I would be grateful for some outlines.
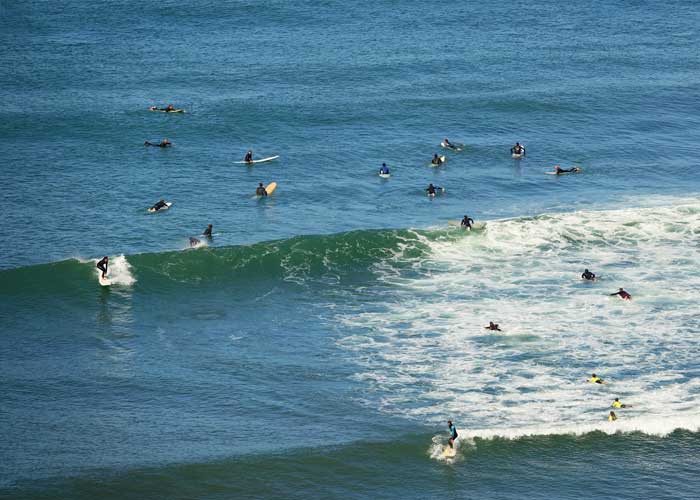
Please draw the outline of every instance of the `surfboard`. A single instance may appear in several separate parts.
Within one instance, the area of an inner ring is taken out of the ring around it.
[[[463,150],[463,145],[461,144],[456,144],[452,143],[453,147],[448,146],[443,142],[441,142],[440,145],[443,148],[458,152]]]
[[[256,160],[253,160],[249,162],[243,161],[237,161],[234,163],[241,164],[249,164],[247,165],[261,163],[272,161],[278,158],[279,158],[279,154],[274,156],[268,157]]]
[[[545,174],[552,175],[558,175],[575,174],[580,173],[584,170],[583,169],[579,167],[574,167],[578,169],[577,170],[570,172],[563,172],[558,174],[555,172],[549,172],[551,171],[544,172]]]
[[[272,182],[266,186],[265,189],[269,197],[275,190],[277,186],[277,184],[276,182]]]
[[[388,178],[392,175],[389,173],[381,173],[381,172],[377,175],[382,178]]]
[[[450,448],[449,445],[446,445],[443,451],[441,456],[444,458],[454,458],[456,455],[456,451],[454,448]]]
[[[170,202],[166,202],[166,206],[156,210],[152,207],[148,209],[148,212],[153,213],[163,211],[169,209],[172,205],[174,203]]]
[[[102,273],[98,269],[98,280],[100,285],[103,286],[109,286],[112,284],[110,279],[108,276],[104,278],[102,277]]]
[[[514,153],[512,154],[512,158],[516,159],[520,159],[523,155],[523,153],[520,154]]]

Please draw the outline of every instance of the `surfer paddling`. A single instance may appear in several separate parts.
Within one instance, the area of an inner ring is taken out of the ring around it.
[[[494,323],[495,322],[490,321],[488,326],[485,327],[485,329],[492,331],[502,331],[499,327],[499,325]]]
[[[108,256],[104,256],[101,260],[97,262],[96,266],[102,273],[101,277],[105,279],[108,271],[109,260]]]
[[[173,104],[169,104],[166,108],[158,108],[158,107],[154,105],[149,107],[149,110],[153,111],[172,112],[179,111],[175,109]]]
[[[602,378],[598,377],[595,373],[592,373],[591,377],[586,380],[586,381],[590,383],[601,384],[601,385],[606,383],[605,382]]]
[[[460,149],[459,147],[451,143],[448,139],[449,138],[445,138],[443,141],[443,144],[445,148],[451,149],[457,151],[461,150]]]
[[[554,174],[559,175],[567,173],[575,173],[580,171],[580,167],[573,167],[569,169],[562,169],[559,165],[555,165],[554,168]]]
[[[620,289],[616,292],[608,295],[612,296],[619,295],[621,299],[626,300],[631,300],[632,296],[622,288],[618,288]]]
[[[159,147],[164,148],[173,146],[172,145],[172,143],[166,138],[165,138],[159,143],[153,143],[149,141],[144,141],[144,146],[148,146]]]

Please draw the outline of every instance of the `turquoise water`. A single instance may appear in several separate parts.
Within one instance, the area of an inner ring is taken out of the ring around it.
[[[700,484],[694,471],[700,451],[699,253],[700,207],[695,146],[700,130],[698,31],[700,8],[693,2],[648,3],[464,2],[438,6],[417,2],[162,2],[146,4],[126,0],[107,5],[34,1],[0,5],[0,188],[2,203],[0,258],[0,458],[0,498],[608,498],[696,498]],[[455,460],[441,458],[449,418],[460,431]],[[113,286],[99,287],[93,260],[110,255]],[[257,156],[281,155],[277,161],[250,167],[234,163],[251,147]],[[487,228],[466,233],[446,223],[468,213]],[[215,235],[203,248],[190,249],[188,241],[212,222]],[[583,174],[558,177],[544,175],[554,164],[583,166]],[[267,200],[252,196],[259,181],[279,186]],[[609,406],[615,396],[631,405],[608,423]],[[174,204],[166,213],[149,214],[146,209],[162,197]],[[182,115],[150,113],[148,105],[185,107]],[[508,151],[516,140],[527,146],[527,158],[513,161]],[[443,137],[467,145],[460,153],[440,150]],[[171,149],[145,148],[142,142],[169,137]],[[423,193],[430,181],[447,188],[433,200]],[[428,164],[434,152],[449,156],[446,165],[435,170]],[[607,295],[622,286],[635,297],[628,303]],[[585,266],[600,275],[596,284],[577,279]],[[597,387],[583,382],[594,371],[609,382]],[[375,175],[383,161],[393,170],[389,180]],[[501,335],[482,329],[490,320],[501,324]]]

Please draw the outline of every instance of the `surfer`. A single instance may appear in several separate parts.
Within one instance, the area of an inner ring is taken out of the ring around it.
[[[204,236],[208,238],[212,238],[213,225],[209,223],[207,227],[202,234]]]
[[[191,247],[195,247],[201,243],[202,242],[198,239],[194,237],[190,237],[189,239],[190,245]]]
[[[453,448],[453,444],[456,439],[457,439],[458,435],[457,430],[455,426],[450,419],[449,421],[448,419],[448,427],[450,435],[448,442],[450,448]]]
[[[386,164],[387,163],[383,163],[380,169],[379,173],[383,175],[389,175],[390,173],[389,169]]]
[[[587,379],[587,382],[598,384],[605,384],[605,382],[602,378],[598,377],[595,373],[592,373],[591,377]]]
[[[259,185],[256,190],[256,196],[267,196],[268,194],[265,188],[262,183],[259,183]]]
[[[109,260],[108,256],[104,256],[101,260],[97,262],[96,266],[101,272],[102,270],[102,278],[106,278],[106,277],[108,270]]]
[[[428,194],[428,196],[434,197],[436,194],[438,188],[439,190],[439,187],[434,186],[431,182],[426,190]]]
[[[511,154],[525,155],[525,148],[517,142],[516,143],[510,150]]]
[[[632,296],[622,288],[619,288],[618,292],[613,293],[608,295],[613,296],[618,295],[624,300],[631,300]]]
[[[150,110],[155,111],[171,112],[175,111],[174,105],[173,104],[169,104],[166,108],[158,108],[158,107],[154,105],[149,108]]]
[[[458,147],[455,145],[449,142],[448,138],[445,138],[443,141],[444,146],[447,148],[454,150],[458,150]]]
[[[164,148],[173,146],[172,145],[172,143],[166,138],[165,138],[159,143],[153,143],[149,141],[148,140],[144,142],[144,146],[151,146]]]
[[[621,408],[628,408],[629,406],[624,404],[618,400],[620,399],[616,397],[611,405],[612,408],[620,409]]]
[[[465,214],[460,224],[460,226],[466,229],[472,229],[472,225],[474,222],[474,220],[466,215]]]
[[[253,162],[253,152],[252,150],[248,150],[244,158],[244,162],[249,163]]]
[[[433,158],[430,162],[434,165],[441,165],[443,162],[441,158],[439,157],[437,153],[435,153]]]
[[[490,321],[488,326],[485,327],[485,329],[493,331],[502,331],[499,327],[499,325],[494,323],[491,321]]]
[[[596,277],[594,273],[591,272],[587,269],[585,269],[581,276],[581,278],[586,280],[593,281],[594,281]]]
[[[167,207],[167,202],[166,204],[165,200],[162,199],[152,206],[150,210],[156,212],[154,211],[158,211],[161,209],[165,207]]]
[[[577,167],[573,167],[569,169],[562,169],[559,165],[555,165],[554,168],[554,172],[557,176],[558,175],[566,173],[571,173],[578,172],[580,169]]]
[[[616,421],[618,417],[616,415],[614,411],[610,411],[608,418],[609,421],[611,422]]]

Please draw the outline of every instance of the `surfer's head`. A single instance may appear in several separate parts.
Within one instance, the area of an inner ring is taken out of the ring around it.
[[[259,187],[263,187],[263,184],[261,183],[259,183]]]

